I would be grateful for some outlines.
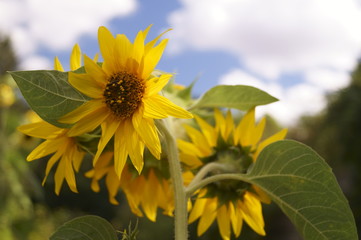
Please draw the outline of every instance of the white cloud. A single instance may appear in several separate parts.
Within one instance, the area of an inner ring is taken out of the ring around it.
[[[361,32],[359,27],[361,23],[361,10],[360,3],[356,0],[230,0],[181,0],[184,7],[171,13],[168,20],[170,24],[174,29],[170,34],[172,40],[169,47],[171,51],[181,51],[186,48],[192,48],[204,50],[224,50],[236,55],[249,69],[270,78],[276,79],[282,72],[303,71],[310,68],[321,67],[333,68],[339,71],[350,71],[354,66],[356,58],[359,56],[361,48]]]
[[[235,85],[239,84],[246,85],[250,85],[258,88],[266,92],[279,99],[278,102],[263,106],[258,107],[257,115],[261,116],[267,113],[268,114],[274,117],[281,123],[285,125],[290,126],[295,123],[300,116],[304,114],[313,114],[322,110],[325,106],[326,102],[323,89],[309,83],[301,83],[288,88],[283,87],[282,85],[274,81],[268,82],[263,81],[247,73],[240,69],[234,69],[221,77],[219,83],[222,84]]]
[[[335,91],[340,89],[346,86],[349,82],[350,76],[347,72],[330,70],[331,69],[321,69],[323,68],[319,69],[310,70],[305,73],[305,77],[306,81],[315,85],[329,92],[330,91]]]
[[[30,70],[49,69],[53,69],[53,63],[49,61],[49,59],[44,57],[35,55],[28,56],[25,60],[21,62],[20,67],[22,69]]]
[[[137,4],[136,0],[105,0],[101,1],[97,0],[20,0],[0,0],[0,33],[6,34],[10,36],[13,42],[15,51],[23,61],[28,62],[41,46],[56,50],[70,49],[76,43],[80,36],[87,34],[93,34],[100,25],[104,25],[113,18],[129,15],[137,9]]]

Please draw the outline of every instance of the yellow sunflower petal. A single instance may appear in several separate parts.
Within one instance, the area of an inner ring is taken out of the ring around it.
[[[269,137],[263,141],[258,145],[257,150],[254,156],[254,160],[256,160],[261,151],[268,145],[272,143],[277,141],[282,140],[284,139],[286,135],[288,130],[286,129],[282,129],[282,130]]]
[[[186,164],[187,165],[192,169],[194,169],[203,165],[203,163],[197,156],[191,155],[184,153],[179,153],[179,157],[182,163]]]
[[[98,148],[93,160],[93,165],[95,165],[104,149],[107,144],[114,135],[119,126],[120,122],[119,120],[112,116],[109,116],[105,121],[101,123],[102,133],[102,135],[98,143]]]
[[[226,127],[225,128],[224,138],[227,139],[234,130],[234,124],[232,114],[230,110],[228,110],[227,113],[225,120]]]
[[[184,141],[184,140],[179,139],[177,140],[178,148],[184,153],[192,156],[201,157],[205,157],[196,145],[192,143]]]
[[[234,138],[235,138],[234,144],[240,143],[243,147],[251,145],[250,141],[252,137],[252,133],[255,126],[255,109],[253,108],[247,112],[245,116],[244,115],[242,119],[237,127]]]
[[[155,47],[150,49],[144,57],[144,66],[141,78],[143,79],[147,79],[158,63],[163,53],[168,41],[168,39],[164,39]]]
[[[207,198],[207,202],[204,210],[203,213],[200,218],[198,225],[197,231],[197,235],[200,236],[207,230],[215,219],[217,215],[217,199],[212,198]]]
[[[173,103],[168,99],[162,96],[158,95],[154,95],[151,97],[147,98],[145,102],[148,102],[149,100],[153,100],[153,104],[167,114],[167,115],[172,116],[178,118],[183,118],[187,119],[189,118],[193,118],[193,115],[189,112],[180,107]]]
[[[128,204],[130,208],[133,213],[140,217],[144,216],[143,215],[142,211],[139,209],[139,205],[141,200],[141,194],[138,194],[144,191],[145,181],[144,182],[144,177],[141,176],[133,180],[132,179],[128,179],[128,181],[131,181],[130,185],[125,188],[123,188],[124,193],[125,192],[128,202]],[[122,178],[122,183],[125,179],[123,181],[123,175]]]
[[[125,129],[125,124],[123,123],[122,122],[115,133],[114,140],[114,165],[115,171],[118,177],[120,178],[128,156],[128,151],[127,151],[125,142],[127,141],[127,137],[125,137],[125,132],[124,127]]]
[[[239,237],[240,234],[242,229],[243,224],[243,220],[242,215],[240,212],[235,210],[235,207],[233,203],[229,204],[230,209],[231,223],[233,231],[236,237]]]
[[[47,140],[42,143],[38,146],[28,155],[27,160],[28,161],[32,161],[48,155],[55,152],[59,149],[64,145],[64,139],[62,138],[58,139],[55,139]]]
[[[69,155],[67,154],[63,156],[65,164],[65,178],[67,183],[71,190],[72,191],[76,193],[78,192],[77,190],[75,176],[74,171],[72,165],[72,160],[71,158],[73,154],[69,153]]]
[[[137,170],[139,174],[140,174],[143,168],[144,163],[143,159],[144,147],[144,143],[140,140],[139,136],[135,130],[130,120],[126,120],[124,124],[125,125],[124,130],[125,130],[124,135],[128,138],[125,142],[127,150],[129,154],[129,156],[134,166]]]
[[[117,194],[118,193],[120,184],[119,179],[114,171],[110,171],[107,176],[106,179],[106,184],[108,191],[109,200],[112,204],[116,205],[119,204],[115,197]]]
[[[262,213],[262,207],[260,202],[254,195],[249,192],[247,192],[244,196],[243,202],[239,201],[240,205],[239,205],[242,210],[242,214],[245,221],[252,229],[260,235],[265,236],[264,225],[264,221]]]
[[[123,34],[117,34],[116,38],[115,51],[115,57],[118,59],[120,67],[125,68],[126,66],[127,60],[131,57],[133,46],[132,44],[127,37]],[[119,70],[123,70],[125,69],[121,69]]]
[[[75,151],[74,149],[73,161],[72,159],[74,169],[77,173],[78,172],[80,168],[81,164],[85,154],[86,153],[82,151],[78,151],[78,147],[75,145],[74,144]]]
[[[103,107],[104,107],[104,104],[102,100],[92,100],[85,103],[74,110],[61,117],[58,121],[62,123],[71,124],[75,123],[81,119],[88,115],[94,111]]]
[[[229,240],[230,238],[231,233],[230,224],[230,215],[226,205],[222,205],[217,211],[217,221],[219,230],[223,240]]]
[[[95,110],[87,115],[86,117],[80,120],[69,130],[68,135],[69,136],[78,136],[88,132],[92,131],[97,127],[109,116],[109,112],[105,109],[104,108],[100,108],[96,110]]]
[[[166,33],[171,30],[173,29],[168,29],[166,30],[162,33],[159,35],[154,39],[146,44],[145,49],[145,55],[149,54],[148,53],[154,46],[161,37]],[[150,27],[149,25],[148,29]]]
[[[217,133],[215,129],[205,121],[201,118],[197,116],[195,116],[195,118],[202,131],[202,132],[206,138],[210,146],[212,147],[216,146],[217,140]]]
[[[216,123],[216,128],[220,133],[223,139],[226,140],[227,140],[225,136],[226,134],[226,122],[224,117],[222,113],[219,109],[214,109],[214,116]]]
[[[153,78],[146,82],[147,85],[146,90],[146,96],[151,96],[160,92],[168,82],[169,80],[172,76],[171,74],[164,74],[157,78]]]
[[[107,75],[99,65],[91,59],[88,56],[84,55],[84,65],[86,72],[88,75],[88,76],[92,78],[92,81],[90,82],[96,82],[95,86],[96,86],[102,90],[100,90],[103,94],[103,90],[104,90],[107,83]]]
[[[92,98],[98,99],[103,97],[103,86],[101,85],[96,81],[94,81],[90,74],[78,74],[73,72],[69,72],[68,75],[68,80],[71,85],[79,91],[88,96]]]
[[[139,31],[134,41],[133,49],[132,53],[132,57],[133,61],[130,62],[131,64],[132,65],[128,66],[133,74],[134,72],[135,74],[139,72],[138,70],[143,56],[144,54],[144,40],[145,42],[144,36],[142,31]],[[144,79],[146,78],[141,78]]]
[[[102,67],[106,72],[110,75],[117,71],[117,66],[118,66],[117,62],[118,60],[114,57],[115,39],[112,34],[108,29],[104,27],[100,27],[98,30],[98,40],[99,46],[102,56],[104,60]]]
[[[49,139],[54,138],[58,136],[63,132],[64,132],[64,129],[59,128],[44,121],[40,121],[40,122],[33,123],[20,126],[16,129],[21,132],[29,136],[36,137],[36,138]]]
[[[204,212],[207,202],[208,204],[208,199],[204,198],[197,198],[189,216],[188,222],[191,223],[198,219]]]
[[[158,195],[159,190],[159,186],[157,178],[152,170],[151,170],[146,181],[146,185],[143,192],[142,193],[143,197],[142,198],[142,207],[144,211],[144,212],[148,219],[154,222],[156,221],[157,211],[158,203],[157,205],[157,200],[156,196]]]
[[[265,118],[262,118],[260,122],[255,126],[254,131],[253,131],[251,136],[250,137],[250,145],[254,147],[260,140],[263,134],[264,128],[265,128],[266,120]]]
[[[99,56],[99,55],[100,54],[96,53],[93,58],[94,62],[98,62]]]
[[[152,119],[144,119],[144,117],[136,130],[139,135],[144,142],[145,144],[152,154],[152,155],[158,159],[160,159],[161,147],[159,138],[156,126],[155,127],[154,120]]]
[[[76,70],[81,67],[81,52],[80,48],[78,44],[75,44],[72,51],[70,58],[70,68],[72,71]]]
[[[55,57],[54,60],[54,68],[55,70],[62,71],[63,73],[64,69],[61,63],[58,58],[59,57]]]
[[[269,204],[271,203],[271,199],[268,195],[268,194],[264,192],[261,188],[255,185],[252,185],[253,190],[254,189],[257,194],[257,198],[264,203]]]
[[[210,145],[209,147],[207,140],[203,134],[194,128],[188,125],[184,125],[183,127],[184,127],[187,133],[187,134],[191,139],[194,144],[194,145],[198,146],[199,151],[201,151],[203,156],[207,156],[211,155],[213,151],[211,147]]]
[[[49,174],[51,169],[58,160],[59,160],[63,153],[62,151],[59,151],[57,152],[48,160],[45,173],[45,176],[42,182],[43,187]]]
[[[158,105],[156,100],[152,98],[146,98],[148,99],[143,99],[144,109],[144,117],[149,118],[156,119],[160,119],[167,118],[168,116],[166,112],[160,107]]]
[[[54,175],[55,187],[55,191],[56,195],[59,195],[60,191],[64,181],[65,177],[65,160],[64,162],[61,158],[60,160],[57,167],[56,171]]]
[[[149,32],[149,31],[153,25],[154,24],[150,24],[146,29],[141,32],[143,32],[143,36],[144,40],[146,39]]]

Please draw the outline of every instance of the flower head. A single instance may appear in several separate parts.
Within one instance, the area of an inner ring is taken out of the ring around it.
[[[191,114],[173,103],[166,98],[158,94],[171,77],[170,73],[157,76],[151,74],[161,57],[167,43],[167,38],[156,45],[161,35],[146,44],[145,40],[150,27],[138,33],[133,44],[125,35],[118,34],[115,38],[105,27],[100,27],[98,33],[99,46],[104,61],[101,66],[86,56],[84,56],[84,64],[86,73],[82,74],[69,72],[69,82],[78,90],[92,99],[60,119],[62,123],[74,124],[69,133],[72,136],[78,135],[92,131],[100,125],[102,133],[94,159],[95,165],[109,140],[114,136],[114,165],[116,174],[120,178],[128,156],[139,173],[141,172],[144,164],[143,157],[145,145],[156,158],[160,159],[161,147],[154,119],[161,119],[170,116],[182,118],[192,118]]]
[[[191,141],[178,140],[178,144],[180,151],[180,157],[182,161],[191,171],[195,172],[206,164],[213,163],[220,163],[227,167],[227,171],[238,173],[245,173],[250,166],[257,158],[259,154],[265,146],[275,141],[283,139],[288,131],[285,129],[262,141],[261,140],[265,124],[265,119],[262,119],[257,125],[255,122],[255,111],[253,108],[245,115],[237,126],[234,125],[232,114],[229,110],[225,118],[219,110],[215,109],[215,120],[216,124],[215,128],[199,117],[195,117],[200,129],[200,131],[190,126],[185,126],[185,129]],[[231,228],[237,238],[240,234],[244,220],[255,232],[261,235],[265,235],[261,201],[269,204],[270,200],[261,189],[248,183],[232,180],[223,180],[209,184],[197,192],[198,195],[189,217],[189,222],[193,222],[199,218],[198,229],[198,235],[202,235],[210,226],[213,221],[217,220],[220,233],[223,239],[230,239]],[[218,169],[210,172],[210,174],[216,174],[223,170]]]
[[[108,190],[109,200],[112,204],[119,204],[115,197],[121,189],[127,198],[131,211],[138,216],[141,217],[145,216],[152,221],[156,221],[158,207],[159,208],[163,209],[163,213],[169,216],[173,216],[174,204],[173,195],[173,191],[170,184],[169,177],[162,175],[158,166],[161,166],[154,161],[160,162],[149,155],[147,160],[156,164],[152,166],[147,165],[140,175],[139,175],[132,165],[126,164],[122,172],[121,180],[118,178],[115,172],[113,164],[113,152],[104,152],[99,158],[93,169],[89,171],[85,174],[87,178],[92,178],[91,189],[96,192],[100,191],[99,180],[105,177],[105,183]],[[161,160],[161,162],[167,162],[162,160]]]
[[[53,154],[48,161],[46,168],[45,176],[43,182],[43,186],[49,174],[54,165],[58,162],[54,178],[55,180],[55,191],[58,196],[60,190],[65,179],[72,191],[77,192],[75,176],[74,171],[78,171],[82,162],[85,152],[79,148],[74,138],[67,135],[68,129],[59,128],[44,121],[37,122],[20,126],[18,130],[27,135],[34,137],[46,139],[27,156],[27,161],[31,161]]]
[[[55,178],[55,191],[57,195],[59,194],[63,183],[65,179],[72,191],[77,192],[75,176],[74,172],[78,172],[85,154],[79,147],[76,140],[73,136],[69,136],[69,129],[60,128],[46,122],[37,117],[38,118],[35,122],[18,127],[18,130],[27,135],[34,137],[45,139],[46,140],[36,148],[28,155],[27,160],[30,161],[44,157],[48,155],[53,154],[50,158],[47,164],[43,185],[44,185],[49,174],[54,165],[58,162],[54,178]],[[70,61],[71,70],[77,70],[81,65],[81,52],[80,47],[76,44],[73,48]],[[65,71],[57,57],[54,59],[54,69],[60,71]]]

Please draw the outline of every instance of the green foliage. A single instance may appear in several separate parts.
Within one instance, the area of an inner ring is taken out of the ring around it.
[[[88,216],[84,216],[76,218],[66,223],[62,226],[58,228],[56,232],[50,237],[50,240],[61,240],[65,239],[70,240],[117,240],[116,232],[110,223],[101,217],[89,215]]]
[[[9,37],[4,37],[0,36],[0,76],[5,75],[6,71],[13,70],[15,70],[17,66],[17,60],[12,47],[11,41]]]
[[[122,236],[122,239],[120,240],[136,240],[136,236],[137,236],[139,231],[138,230],[138,222],[137,220],[135,227],[134,225],[134,229],[132,229],[132,227],[131,222],[128,227],[128,233],[125,229],[122,233],[121,231]]]
[[[318,114],[314,116],[303,117],[297,128],[291,131],[291,137],[310,146],[318,152],[330,165],[334,170],[336,177],[338,178],[353,211],[359,231],[361,226],[361,193],[360,189],[361,181],[360,170],[361,172],[361,149],[360,147],[361,139],[361,64],[360,62],[351,75],[351,81],[350,85],[328,96],[328,105],[322,114]]]
[[[342,192],[330,168],[320,156],[308,147],[295,141],[286,140],[273,143],[264,149],[257,160],[254,166],[247,175],[250,183],[260,186],[282,210],[290,219],[305,239],[336,239],[347,239],[351,240],[358,239],[355,222],[347,201]]]
[[[83,104],[89,98],[76,90],[67,82],[68,76],[68,72],[50,71],[41,70],[39,71],[24,71],[10,72],[11,76],[13,77],[20,89],[24,97],[32,109],[44,120],[58,127],[66,127],[68,126],[57,122],[57,119]]]
[[[246,111],[250,109],[255,106],[268,104],[277,101],[277,99],[265,92],[256,88],[250,86],[240,85],[231,86],[227,85],[220,85],[212,88],[205,93],[191,108],[191,109],[208,107],[213,108],[223,107],[224,108],[233,108]]]

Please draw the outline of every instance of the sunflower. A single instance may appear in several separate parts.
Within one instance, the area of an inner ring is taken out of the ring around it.
[[[245,173],[250,166],[257,158],[262,149],[269,144],[285,137],[288,130],[284,129],[261,142],[266,120],[262,119],[257,125],[255,121],[255,110],[254,108],[245,114],[240,122],[236,127],[234,124],[232,115],[229,110],[225,118],[217,108],[214,115],[216,124],[215,128],[198,116],[194,116],[201,130],[198,130],[190,126],[186,125],[185,130],[191,141],[178,140],[181,161],[193,172],[197,172],[202,167],[210,163],[220,163],[229,167],[231,172]],[[232,229],[237,238],[240,234],[244,220],[257,234],[265,236],[261,202],[269,203],[270,199],[261,189],[256,186],[243,182],[232,180],[223,180],[208,185],[197,192],[197,197],[189,216],[189,222],[191,223],[199,219],[197,231],[198,236],[202,235],[210,226],[213,221],[217,220],[219,230],[223,239],[230,239]],[[208,174],[214,174],[221,173],[221,170],[214,170]]]
[[[181,118],[193,118],[190,113],[158,94],[173,75],[165,74],[156,77],[152,72],[160,59],[167,43],[167,39],[162,40],[157,46],[156,44],[162,34],[145,45],[145,40],[150,27],[145,30],[139,32],[132,44],[125,35],[119,34],[114,37],[106,27],[100,27],[98,33],[99,46],[104,62],[100,65],[84,55],[84,64],[86,73],[82,74],[69,72],[69,82],[73,87],[92,99],[78,108],[62,117],[59,122],[74,124],[69,132],[70,136],[74,136],[93,131],[97,126],[101,126],[102,133],[93,162],[95,164],[109,141],[114,135],[114,165],[116,174],[120,178],[128,156],[139,174],[144,166],[143,157],[145,145],[158,160],[160,158],[161,148],[160,141],[154,119],[161,119],[170,116]]]
[[[93,169],[85,173],[85,176],[92,179],[91,187],[93,191],[98,192],[100,191],[99,181],[105,177],[105,183],[108,190],[109,200],[112,204],[119,204],[115,197],[121,189],[127,198],[131,211],[137,216],[141,217],[145,216],[152,221],[156,221],[157,213],[157,209],[159,208],[163,209],[163,214],[170,216],[173,216],[174,205],[173,192],[170,184],[169,177],[164,177],[156,166],[160,164],[155,164],[152,166],[146,165],[140,176],[132,165],[127,163],[123,169],[121,179],[118,178],[115,172],[113,164],[113,152],[103,152],[99,158]],[[146,161],[157,161],[152,157],[148,156]]]
[[[53,154],[50,158],[47,164],[44,178],[42,184],[44,185],[49,174],[54,165],[58,162],[58,163],[54,177],[55,181],[55,191],[58,196],[65,178],[68,185],[73,192],[78,192],[77,189],[74,171],[78,172],[85,154],[78,146],[75,138],[68,135],[69,129],[65,129],[57,127],[42,120],[38,117],[33,123],[20,126],[18,130],[25,134],[33,137],[45,139],[42,143],[31,152],[27,157],[27,161],[31,161]],[[81,65],[81,52],[80,47],[76,44],[73,48],[70,60],[71,70],[77,70]],[[65,71],[57,57],[54,59],[54,69],[60,71]]]

